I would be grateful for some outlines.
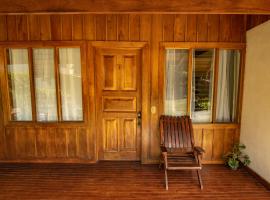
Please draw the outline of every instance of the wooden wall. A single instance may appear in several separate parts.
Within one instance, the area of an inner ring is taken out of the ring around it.
[[[252,29],[252,28],[261,24],[269,20],[270,20],[270,15],[248,15],[247,18],[247,30]]]
[[[214,42],[245,43],[246,20],[246,16],[242,15],[166,15],[134,14],[123,14],[119,15],[111,14],[87,14],[83,15],[79,14],[71,15],[4,15],[0,16],[0,39],[2,47],[8,42],[44,41],[144,41],[149,43],[150,51],[151,74],[150,91],[150,106],[154,106],[159,107],[159,89],[158,85],[159,53],[159,45],[161,41],[172,42]],[[95,132],[90,130],[89,123],[86,125],[70,126],[28,125],[3,125],[3,116],[0,115],[1,124],[0,143],[0,159],[3,161],[26,161],[67,162],[96,162],[96,156]],[[214,124],[207,124],[205,125],[194,125],[195,131],[196,144],[204,147],[207,153],[204,157],[205,162],[212,163],[220,162],[222,154],[228,150],[233,142],[238,140],[239,136],[239,124],[218,125]],[[147,163],[156,162],[159,157],[159,139],[158,126],[159,112],[153,114],[149,114],[149,135],[143,137],[147,138],[148,147],[143,154],[147,156],[143,162]],[[0,59],[1,64],[0,73],[3,73],[3,55]],[[87,68],[93,67],[87,62]],[[91,79],[91,75],[87,74],[88,78]],[[90,101],[87,97],[86,101]]]

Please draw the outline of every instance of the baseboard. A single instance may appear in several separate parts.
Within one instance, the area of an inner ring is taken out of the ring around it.
[[[270,183],[258,174],[253,170],[250,168],[246,166],[245,168],[247,172],[257,179],[257,180],[269,190],[270,190]]]

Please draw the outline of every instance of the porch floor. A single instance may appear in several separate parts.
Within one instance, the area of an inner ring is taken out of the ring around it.
[[[164,187],[164,177],[163,170],[159,169],[157,165],[142,165],[137,162],[98,162],[100,163],[87,165],[85,164],[0,164],[0,199],[63,199],[123,199],[127,200],[132,199],[182,199],[221,199],[232,200],[230,199],[253,200],[266,199],[270,200],[270,192],[259,183],[243,169],[236,171],[232,171],[221,165],[204,165],[202,175],[204,186],[204,190],[200,191],[195,171],[169,171],[169,189],[167,192]]]

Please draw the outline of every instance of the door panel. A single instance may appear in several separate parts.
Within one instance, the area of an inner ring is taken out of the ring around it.
[[[118,129],[119,125],[119,120],[115,118],[107,118],[103,119],[103,134],[104,142],[103,140],[104,146],[104,151],[107,152],[117,152],[118,150],[118,134],[119,130]]]
[[[121,131],[120,140],[120,151],[136,151],[137,135],[137,122],[136,118],[125,118],[121,120],[121,127],[124,129]]]
[[[123,56],[123,62],[121,81],[121,89],[126,90],[136,90],[136,73],[137,69],[133,66],[136,66],[136,57],[134,56]]]
[[[103,89],[106,90],[117,90],[117,74],[118,68],[117,70],[116,56],[110,55],[105,55],[102,60],[103,62],[102,67],[103,65],[103,78],[104,84]]]
[[[141,111],[141,51],[137,49],[97,48],[95,52],[96,75],[97,107],[98,129],[98,141],[99,148],[98,154],[100,160],[140,160],[141,144],[141,128],[138,124],[137,113]]]
[[[136,97],[103,97],[102,102],[103,107],[103,111],[107,112],[111,111],[124,112],[132,112],[132,111],[136,112],[137,105],[136,102]]]

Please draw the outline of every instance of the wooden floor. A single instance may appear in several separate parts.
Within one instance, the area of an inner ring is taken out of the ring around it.
[[[238,171],[232,171],[221,165],[204,165],[202,175],[204,183],[204,191],[200,191],[195,172],[188,171],[176,172],[169,172],[169,191],[164,190],[163,171],[158,169],[157,165],[141,165],[136,162],[101,162],[97,164],[88,165],[78,164],[0,164],[0,199],[28,199],[26,200],[35,199],[108,199],[145,199],[201,199],[214,200],[223,199],[230,200],[234,199],[245,200],[255,200],[266,199],[270,200],[270,191],[267,190],[243,169]]]

